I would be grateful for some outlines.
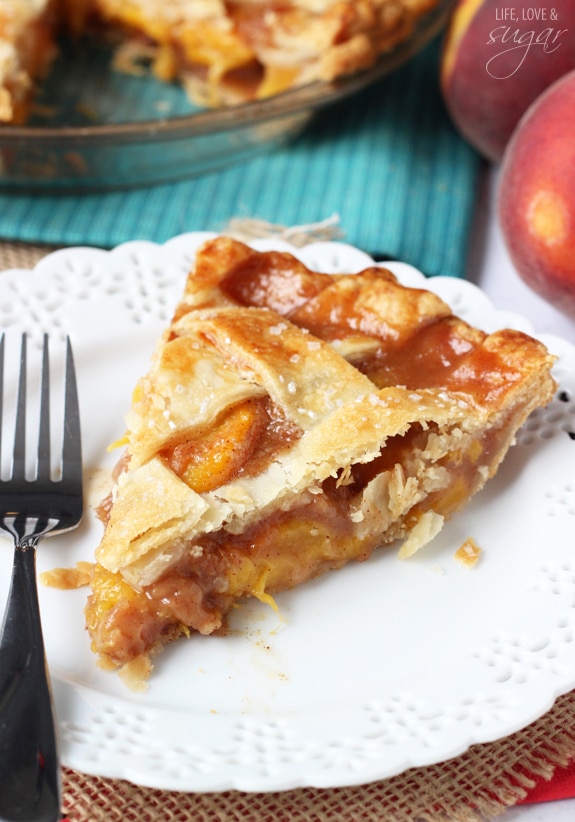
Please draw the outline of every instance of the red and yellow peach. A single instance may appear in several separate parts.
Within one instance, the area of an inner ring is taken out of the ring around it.
[[[441,68],[441,86],[446,106],[458,130],[487,160],[499,161],[515,127],[531,103],[555,80],[575,68],[575,0],[538,0],[537,4],[509,3],[500,0],[458,0],[444,41]]]
[[[575,70],[557,81],[541,95],[522,118],[505,152],[500,174],[498,196],[498,216],[503,235],[513,263],[520,276],[534,291],[568,315],[575,317]]]

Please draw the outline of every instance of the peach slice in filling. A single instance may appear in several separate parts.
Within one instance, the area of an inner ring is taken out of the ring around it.
[[[97,564],[86,610],[87,624],[95,650],[108,666],[122,666],[139,656],[151,654],[179,635],[188,635],[192,630],[206,635],[225,628],[225,617],[236,600],[252,596],[268,602],[272,594],[290,588],[353,560],[366,560],[378,546],[404,536],[430,510],[442,519],[451,515],[494,472],[509,426],[505,423],[483,433],[481,439],[456,429],[441,433],[431,424],[426,430],[416,424],[404,435],[389,439],[379,458],[368,464],[355,466],[347,475],[329,479],[312,493],[308,493],[288,510],[279,510],[239,534],[231,534],[224,529],[191,543],[184,558],[153,583],[138,592],[129,586],[119,573],[111,573]],[[223,434],[236,418],[237,430],[243,429],[244,417],[259,414],[266,405],[250,400],[234,410],[233,414],[213,429]],[[242,449],[228,447],[226,437],[213,436],[229,456],[228,466],[241,471],[236,462]],[[214,457],[202,464],[221,466],[224,460]],[[254,447],[250,460],[258,460],[258,449]],[[249,458],[242,470],[251,468]],[[189,476],[197,469],[186,467]]]

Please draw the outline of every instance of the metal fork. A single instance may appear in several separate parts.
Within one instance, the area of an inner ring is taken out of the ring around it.
[[[14,555],[10,591],[0,639],[0,821],[6,822],[53,822],[60,819],[61,787],[56,725],[45,655],[36,581],[36,546],[42,537],[74,528],[79,524],[83,511],[81,444],[77,390],[71,345],[67,339],[64,399],[64,424],[60,476],[53,477],[50,446],[50,402],[48,338],[44,335],[41,370],[39,430],[35,477],[29,480],[26,474],[26,434],[27,340],[24,334],[21,342],[20,367],[11,475],[9,479],[0,479],[0,529],[14,539]],[[3,413],[4,373],[4,336],[0,343],[0,432]]]

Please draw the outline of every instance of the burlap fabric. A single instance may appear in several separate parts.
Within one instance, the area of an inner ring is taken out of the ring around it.
[[[439,765],[410,770],[394,778],[357,787],[325,790],[307,788],[282,792],[246,794],[235,792],[212,794],[185,794],[137,787],[122,781],[90,777],[68,770],[64,771],[64,808],[70,822],[217,822],[473,822],[494,818],[525,797],[537,779],[550,779],[556,767],[566,765],[575,755],[575,694],[570,693],[559,699],[549,712],[526,729],[495,743],[475,746],[459,757]]]
[[[524,799],[537,781],[551,779],[556,769],[575,761],[575,691],[559,698],[549,712],[525,729],[494,743],[474,746],[457,758],[434,766],[413,769],[393,778],[357,787],[325,790],[307,788],[282,792],[247,794],[232,792],[213,794],[188,794],[144,788],[122,781],[90,776],[65,768],[63,772],[64,812],[70,822],[219,822],[383,822],[476,822],[497,817],[507,808]],[[0,271],[10,268],[29,268],[52,249],[11,243],[0,244]]]
[[[36,262],[51,251],[52,247],[36,246],[31,246],[23,243],[3,242],[0,241],[0,271],[4,271],[10,268],[21,268],[26,269],[34,266]]]

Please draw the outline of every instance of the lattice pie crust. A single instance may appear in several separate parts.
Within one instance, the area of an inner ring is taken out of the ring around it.
[[[487,335],[458,319],[441,299],[429,291],[402,287],[387,269],[375,266],[355,275],[330,275],[311,271],[285,252],[260,252],[221,236],[201,247],[171,324],[157,345],[149,372],[138,382],[127,418],[126,450],[118,465],[113,493],[99,507],[106,528],[98,548],[86,618],[93,645],[103,664],[116,667],[139,665],[177,636],[222,631],[228,611],[241,598],[253,596],[263,600],[352,560],[366,560],[377,547],[401,540],[400,556],[408,556],[435,536],[444,522],[493,476],[527,414],[550,399],[556,387],[550,373],[553,359],[543,345],[522,333],[508,329]]]

